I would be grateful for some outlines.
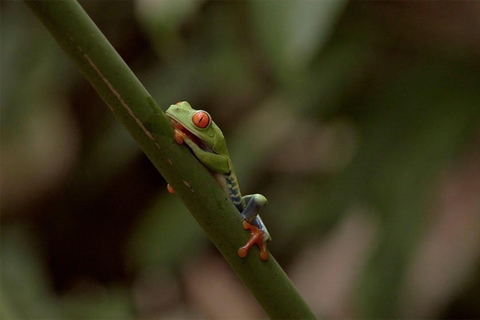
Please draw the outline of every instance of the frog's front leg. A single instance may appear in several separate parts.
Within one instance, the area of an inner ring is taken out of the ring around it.
[[[243,199],[247,205],[241,213],[244,218],[243,227],[250,230],[251,234],[250,238],[245,246],[241,247],[238,251],[239,256],[243,258],[247,255],[251,247],[256,244],[260,250],[260,257],[263,261],[267,260],[269,256],[266,244],[271,238],[263,222],[258,214],[262,207],[266,206],[268,202],[264,196],[260,194],[256,194],[254,195],[250,195],[243,197]]]
[[[184,138],[185,134],[179,129],[175,128],[174,131],[174,139],[176,142],[176,143],[180,145],[184,143]]]

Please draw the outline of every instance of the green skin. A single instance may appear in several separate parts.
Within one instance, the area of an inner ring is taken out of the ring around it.
[[[267,199],[262,195],[258,194],[241,196],[237,178],[228,152],[226,142],[223,134],[219,127],[214,123],[210,116],[206,111],[193,109],[188,102],[184,101],[170,106],[166,111],[166,115],[171,119],[176,131],[176,135],[181,135],[179,143],[183,140],[202,163],[210,171],[232,202],[237,208],[247,222],[262,231],[262,241],[265,243],[272,239],[258,214],[261,208],[267,205]],[[194,123],[193,118],[198,111],[206,114],[209,123],[205,122],[205,127],[201,128]]]

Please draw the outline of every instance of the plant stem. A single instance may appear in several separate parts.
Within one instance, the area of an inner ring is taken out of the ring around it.
[[[247,240],[249,233],[242,228],[242,219],[238,212],[209,173],[184,146],[178,146],[173,139],[173,131],[167,118],[140,82],[79,4],[73,0],[51,1],[37,1],[25,1],[30,8],[44,24],[60,46],[74,62],[113,112],[136,140],[142,149],[165,179],[172,185],[178,195],[224,257],[266,312],[273,319],[311,319],[316,317],[303,300],[287,276],[272,256],[267,262],[262,262],[255,247],[245,259],[238,258],[237,251]]]

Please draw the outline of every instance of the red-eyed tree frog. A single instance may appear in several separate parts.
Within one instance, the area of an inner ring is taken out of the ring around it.
[[[246,244],[238,250],[238,255],[243,258],[247,255],[251,247],[256,243],[260,249],[260,258],[264,261],[268,260],[269,254],[265,245],[271,238],[262,220],[258,214],[261,208],[267,205],[267,200],[262,194],[247,195],[242,197],[240,191],[237,178],[228,152],[225,139],[223,134],[219,127],[214,123],[209,113],[203,110],[194,110],[187,101],[183,101],[170,106],[166,111],[166,115],[171,119],[175,132],[175,141],[179,144],[185,143],[204,166],[210,171],[244,219],[243,227],[251,232],[250,238]],[[174,190],[169,187],[169,191]]]

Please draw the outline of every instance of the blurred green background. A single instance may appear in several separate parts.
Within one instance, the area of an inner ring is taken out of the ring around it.
[[[208,110],[225,134],[244,194],[259,192],[267,196],[269,205],[262,214],[272,236],[270,249],[314,311],[325,318],[480,318],[480,2],[258,1],[247,2],[130,0],[80,2],[164,110],[172,103],[186,99],[195,108]],[[1,2],[1,261],[0,312],[1,319],[265,319],[265,315],[181,203],[167,192],[164,180],[44,28],[22,2]]]

